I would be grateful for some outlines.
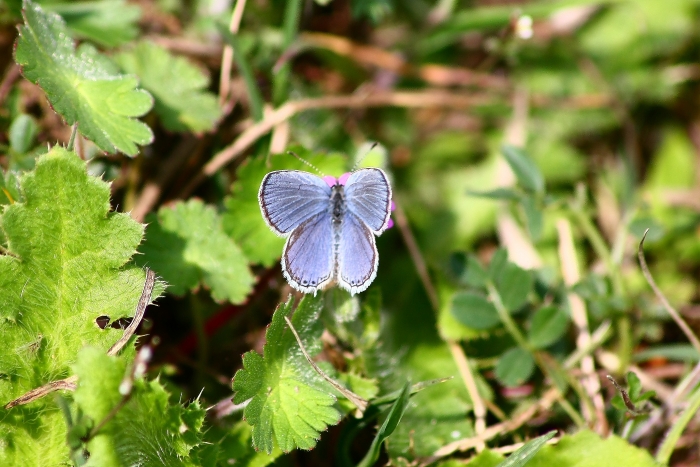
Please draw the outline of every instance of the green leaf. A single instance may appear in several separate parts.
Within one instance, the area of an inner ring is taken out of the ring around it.
[[[0,256],[0,333],[3,345],[0,349],[0,406],[37,387],[68,376],[79,349],[87,345],[94,346],[104,352],[121,337],[122,331],[108,327],[103,330],[95,325],[95,318],[103,314],[114,319],[132,316],[143,289],[145,272],[135,266],[125,267],[141,240],[144,227],[125,214],[110,212],[110,186],[98,178],[88,176],[85,163],[74,154],[61,148],[55,148],[37,160],[36,170],[21,177],[22,201],[6,206],[0,220],[10,254]],[[0,443],[8,447],[5,453],[11,461],[6,461],[0,452],[0,465],[49,465],[59,463],[48,461],[61,453],[55,442],[65,431],[57,428],[54,405],[41,400],[28,407],[16,407],[7,411],[0,409],[0,420],[12,420],[10,430],[0,429]],[[153,293],[154,300],[163,290],[161,285]]]
[[[501,355],[496,365],[495,372],[497,378],[502,385],[509,387],[519,386],[530,378],[534,370],[534,361],[532,355],[526,350],[519,347],[515,347],[510,349]]]
[[[514,452],[503,462],[499,463],[497,467],[522,467],[526,465],[548,441],[556,435],[556,429],[546,434],[538,437],[525,443],[525,444]]]
[[[278,307],[268,328],[262,356],[252,350],[243,356],[243,368],[235,373],[233,385],[235,404],[252,399],[244,411],[244,417],[253,428],[253,446],[270,454],[276,445],[285,453],[297,448],[310,449],[314,447],[322,430],[339,422],[340,414],[333,406],[336,400],[328,383],[317,374],[304,358],[293,335],[283,319],[292,312],[293,302],[291,295],[288,301]],[[312,297],[308,295],[302,299],[293,316],[292,321],[310,355],[314,355],[320,351],[320,337],[322,328],[319,317],[322,306],[322,297]]]
[[[545,445],[527,465],[527,467],[549,467],[553,466],[570,467],[610,467],[623,466],[646,467],[659,467],[646,450],[631,445],[626,441],[614,435],[609,436],[604,440],[594,433],[587,430],[582,430],[572,436],[565,436],[555,445]]]
[[[465,254],[461,252],[457,252],[450,255],[449,266],[451,275],[461,284],[467,285],[471,287],[480,288],[486,285],[488,278],[486,271],[477,258],[471,254]]]
[[[492,190],[480,192],[481,191],[473,191],[469,190],[467,193],[472,196],[490,199],[503,200],[510,200],[512,201],[520,199],[521,195],[516,191],[511,189],[503,188],[497,188]]]
[[[132,156],[138,153],[138,145],[149,144],[153,138],[150,127],[133,118],[145,114],[152,107],[152,98],[146,91],[136,89],[137,81],[134,77],[116,74],[112,65],[91,46],[84,44],[75,50],[72,39],[62,19],[54,13],[47,13],[29,0],[24,0],[23,14],[26,25],[20,26],[15,51],[15,60],[21,66],[24,76],[32,82],[41,86],[54,109],[71,125],[78,121],[80,132],[103,150],[111,153],[119,151]]]
[[[125,72],[136,75],[140,78],[142,86],[155,97],[154,109],[161,119],[164,127],[170,131],[181,132],[191,131],[197,133],[209,131],[213,129],[222,115],[215,95],[207,91],[209,79],[203,72],[184,58],[173,55],[166,49],[149,42],[141,42],[129,51],[118,54],[114,59]]]
[[[534,315],[532,319],[528,335],[528,341],[534,348],[539,349],[545,348],[559,340],[567,330],[569,323],[569,317],[566,311],[556,306],[551,305],[539,309]]]
[[[25,114],[21,114],[14,119],[9,129],[9,142],[12,150],[19,154],[23,154],[29,151],[32,147],[38,131],[38,126],[31,116]]]
[[[500,274],[496,283],[499,294],[505,307],[512,312],[517,310],[523,306],[528,302],[528,297],[534,285],[534,281],[530,272],[523,269],[513,263],[507,263],[502,269]]]
[[[245,257],[238,246],[223,232],[220,219],[214,208],[206,206],[199,200],[190,200],[186,202],[178,202],[174,206],[161,208],[156,216],[150,215],[147,219],[149,226],[146,233],[146,240],[139,249],[142,254],[136,257],[137,264],[145,265],[155,270],[169,285],[169,291],[179,296],[202,284],[211,289],[212,296],[216,301],[243,302],[251,290],[254,280]]]
[[[498,248],[493,254],[490,260],[488,268],[488,274],[492,281],[497,283],[503,270],[508,263],[508,255],[506,249]]]
[[[469,292],[459,292],[453,295],[451,313],[461,323],[471,328],[481,330],[489,329],[500,323],[500,319],[497,311],[493,304],[484,297],[475,293]]]
[[[378,431],[368,451],[357,467],[370,467],[375,464],[379,457],[382,443],[392,434],[398,425],[408,406],[409,400],[411,393],[411,386],[410,381],[406,381],[397,399],[392,405],[384,421]]]
[[[100,1],[48,4],[46,8],[60,15],[66,22],[69,28],[80,36],[87,38],[105,47],[115,47],[135,39],[138,33],[138,22],[141,17],[141,8],[134,4],[128,4],[123,0]]]
[[[523,198],[521,202],[525,216],[528,230],[533,241],[538,241],[540,238],[542,233],[544,221],[542,207],[537,204],[536,200],[532,197],[528,196]]]
[[[517,179],[519,183],[525,190],[536,193],[544,193],[544,179],[539,169],[535,164],[523,150],[509,145],[504,145],[502,148],[502,153]]]
[[[87,449],[90,454],[86,467],[118,467],[136,465],[145,467],[168,466],[196,466],[190,459],[189,453],[200,441],[205,412],[196,400],[187,407],[169,402],[169,396],[159,381],[147,381],[137,378],[134,382],[131,398],[99,430],[87,443]],[[75,405],[80,413],[90,418],[97,427],[122,401],[123,397],[120,393],[120,385],[128,371],[125,359],[108,356],[97,348],[85,348],[79,353],[74,372],[78,375],[78,386],[74,394]]]
[[[232,194],[225,202],[227,211],[222,217],[224,229],[241,247],[245,254],[252,263],[259,263],[269,268],[281,255],[284,239],[278,237],[272,233],[262,217],[258,201],[258,191],[263,178],[268,173],[275,170],[308,170],[307,166],[293,156],[286,154],[269,157],[269,163],[264,159],[247,159],[237,171],[237,180],[231,187]],[[345,159],[338,155],[314,155],[302,148],[290,148],[301,157],[318,167],[323,173],[338,176],[342,174],[345,169]]]

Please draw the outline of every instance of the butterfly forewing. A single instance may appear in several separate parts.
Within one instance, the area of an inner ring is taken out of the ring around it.
[[[258,196],[263,217],[274,232],[281,236],[288,236],[290,232],[315,215],[328,209],[331,188],[320,178],[305,171],[273,171],[266,175],[262,182]]]
[[[329,284],[333,280],[335,260],[334,255],[334,237],[330,213],[330,206],[327,201],[327,210],[314,215],[294,229],[285,244],[282,257],[282,271],[292,287],[304,293],[313,293]]]
[[[338,275],[337,279],[339,286],[353,294],[364,291],[375,278],[378,264],[378,255],[373,232],[356,216],[351,212],[347,211],[340,227],[340,241],[337,246]]]
[[[390,215],[390,207],[392,195],[390,185],[385,173],[381,169],[373,168],[363,168],[352,173],[345,184],[345,197],[346,209],[352,212],[376,234],[380,234],[386,229]]]

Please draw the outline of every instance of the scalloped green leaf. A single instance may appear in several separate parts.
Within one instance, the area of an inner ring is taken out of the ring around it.
[[[223,232],[219,216],[214,208],[205,205],[199,200],[190,200],[186,202],[179,202],[173,206],[161,208],[156,216],[150,215],[147,219],[149,226],[146,233],[146,239],[139,249],[142,254],[135,258],[137,264],[147,266],[157,271],[169,285],[168,291],[180,295],[202,284],[210,289],[214,300],[235,303],[243,302],[252,288],[254,278],[248,266],[247,260],[239,247]]]
[[[143,226],[126,214],[110,212],[110,189],[108,184],[86,173],[86,164],[73,153],[57,147],[38,159],[35,170],[22,176],[19,182],[23,200],[6,206],[0,218],[0,225],[7,240],[8,254],[0,256],[0,333],[2,340],[0,351],[0,405],[5,404],[32,389],[71,374],[70,368],[80,348],[90,344],[104,352],[121,337],[122,331],[108,327],[102,331],[95,323],[95,317],[106,315],[114,319],[132,316],[143,289],[145,274],[139,267],[126,266],[142,238]],[[10,447],[0,451],[0,465],[56,465],[54,461],[65,449],[65,427],[53,404],[40,400],[29,405],[8,410],[0,409],[0,444]],[[162,291],[161,285],[153,293],[154,300]]]
[[[340,421],[340,413],[334,406],[336,400],[328,383],[321,378],[306,361],[291,331],[283,319],[292,312],[293,302],[291,295],[287,302],[278,307],[268,328],[262,356],[253,350],[243,355],[244,368],[235,373],[233,385],[235,404],[251,399],[244,411],[244,417],[253,428],[253,446],[270,454],[277,445],[284,453],[297,448],[310,449],[315,446],[321,432]],[[300,302],[293,316],[292,322],[309,354],[313,356],[321,350],[320,338],[322,327],[319,317],[323,301],[321,296],[317,297],[306,296]]]
[[[231,191],[232,195],[225,200],[226,210],[223,216],[223,223],[224,229],[241,247],[252,263],[261,264],[267,267],[272,266],[281,255],[284,239],[277,237],[268,227],[262,217],[258,201],[258,193],[262,180],[267,173],[276,170],[311,170],[307,166],[293,156],[286,154],[281,154],[267,158],[247,159],[237,171],[237,181],[232,184]],[[321,154],[313,154],[302,148],[296,147],[291,149],[297,154],[317,167],[322,173],[335,176],[341,175],[345,169],[346,159],[338,154],[329,155]]]
[[[118,54],[115,59],[125,72],[139,76],[142,86],[156,97],[154,109],[161,119],[164,127],[170,131],[181,132],[192,131],[198,133],[212,130],[221,116],[221,110],[214,94],[206,90],[209,85],[209,78],[199,69],[184,58],[173,55],[164,48],[149,42],[141,42],[129,51]]]
[[[138,145],[151,144],[153,135],[148,125],[133,118],[143,115],[151,109],[153,102],[151,95],[146,91],[137,89],[138,82],[135,77],[117,74],[112,64],[91,46],[83,44],[76,50],[69,32],[62,18],[56,14],[44,12],[40,7],[28,0],[24,0],[23,7],[24,26],[20,26],[15,49],[15,60],[22,68],[23,75],[44,90],[50,103],[70,126],[77,122],[80,133],[92,141],[104,151],[114,153],[119,151],[132,156],[138,153]]]
[[[205,413],[197,400],[186,407],[179,404],[170,404],[169,395],[159,381],[148,381],[136,379],[129,399],[116,413],[87,443],[86,447],[90,455],[86,467],[118,467],[138,465],[144,467],[169,466],[193,467],[197,465],[189,458],[190,450],[199,444]],[[83,417],[89,417],[97,427],[113,409],[121,404],[123,397],[118,389],[127,372],[127,361],[108,356],[97,348],[85,348],[80,352],[74,368],[78,378],[78,386],[74,394],[75,405]]]

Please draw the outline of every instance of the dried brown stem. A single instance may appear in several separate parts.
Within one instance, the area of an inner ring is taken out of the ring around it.
[[[582,411],[584,416],[600,435],[606,435],[609,429],[605,413],[605,403],[600,392],[601,388],[600,381],[596,373],[594,360],[592,356],[586,355],[581,358],[581,369],[584,375],[582,383],[595,409],[595,413],[590,413],[586,404],[582,404]],[[556,225],[559,237],[559,254],[564,282],[566,286],[570,288],[581,280],[570,222],[563,218],[558,220]],[[569,292],[567,297],[571,308],[571,314],[578,331],[576,342],[578,348],[589,348],[591,340],[585,302],[575,292]]]
[[[201,170],[180,193],[180,198],[186,198],[205,178],[209,177],[241,155],[248,148],[278,125],[299,113],[308,110],[338,108],[399,107],[420,108],[429,107],[465,108],[485,104],[490,100],[485,96],[476,96],[472,93],[456,93],[438,90],[429,90],[416,92],[384,92],[368,95],[358,95],[330,96],[290,101],[271,112],[265,114],[263,120],[248,128],[231,144],[215,155]]]
[[[143,290],[136,309],[135,315],[131,323],[124,331],[121,338],[108,350],[107,354],[112,356],[117,354],[134,334],[144,315],[146,307],[149,303],[155,283],[155,274],[152,270],[146,269],[146,279]],[[28,392],[16,399],[6,404],[4,408],[9,409],[16,406],[26,404],[41,398],[50,393],[59,390],[76,390],[77,376],[72,376],[61,380],[53,381]]]
[[[233,61],[234,49],[228,44],[224,49],[222,59],[220,78],[219,97],[219,105],[222,107],[228,98],[230,91],[231,80],[230,78]],[[237,0],[234,8],[229,26],[229,30],[232,34],[236,34],[238,32],[244,9],[246,4],[246,0]]]
[[[643,275],[659,300],[663,306],[685,335],[696,350],[700,353],[700,341],[675,308],[673,308],[655,282],[646,262],[643,250],[644,241],[648,232],[647,228],[638,246],[638,258]]]

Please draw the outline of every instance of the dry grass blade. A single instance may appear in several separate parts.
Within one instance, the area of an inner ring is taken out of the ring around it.
[[[647,265],[644,254],[643,249],[644,242],[649,230],[648,228],[644,233],[638,247],[638,258],[643,275],[659,300],[663,306],[685,335],[696,350],[700,353],[700,341],[689,326],[683,319],[675,308],[673,308],[655,282]]]

